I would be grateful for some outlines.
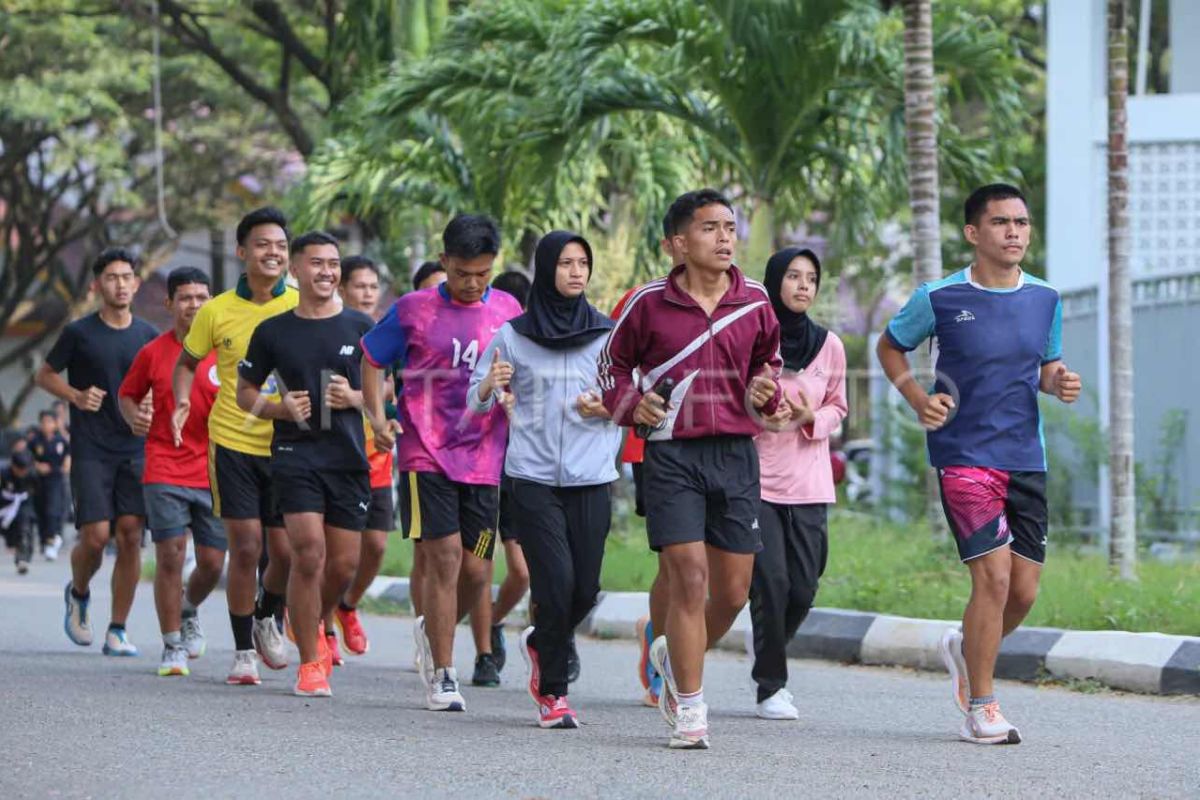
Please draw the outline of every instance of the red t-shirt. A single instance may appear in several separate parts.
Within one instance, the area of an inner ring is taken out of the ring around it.
[[[645,441],[637,436],[632,429],[627,429],[625,441],[620,460],[624,463],[642,463],[644,456]],[[634,287],[627,292],[618,302],[611,315],[614,320],[618,319],[628,300],[640,287]]]
[[[172,384],[174,369],[182,350],[182,343],[177,340],[173,330],[169,330],[145,345],[137,354],[119,389],[119,395],[140,402],[149,390],[153,392],[153,419],[145,441],[144,483],[160,483],[193,488],[209,488],[208,469],[208,417],[219,387],[216,369],[216,352],[210,353],[197,367],[191,392],[189,416],[183,430],[181,447],[175,447],[171,430],[171,417],[175,409]]]

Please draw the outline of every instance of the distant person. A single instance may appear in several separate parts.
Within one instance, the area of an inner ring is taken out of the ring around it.
[[[198,311],[184,342],[174,377],[176,412],[172,420],[175,438],[180,439],[189,411],[192,382],[201,359],[216,351],[219,391],[208,420],[214,511],[223,521],[230,547],[226,594],[235,649],[234,661],[226,680],[229,685],[256,685],[260,683],[255,651],[269,669],[280,670],[287,666],[287,650],[274,618],[283,608],[290,562],[290,544],[271,487],[271,422],[242,412],[237,403],[238,365],[245,355],[252,332],[260,322],[296,307],[299,294],[286,284],[289,240],[286,217],[276,208],[264,206],[243,216],[236,229],[237,254],[246,267],[235,287],[216,296]],[[258,570],[265,539],[269,561],[262,574],[262,590],[256,601]],[[264,397],[275,398],[279,393],[273,377],[263,387]]]
[[[65,588],[65,632],[75,645],[90,646],[93,640],[89,614],[90,581],[102,564],[104,550],[115,530],[117,554],[113,570],[111,621],[105,636],[104,655],[137,656],[138,650],[128,637],[125,627],[141,572],[141,544],[145,511],[140,481],[144,465],[143,438],[152,414],[148,403],[141,407],[136,429],[132,431],[118,409],[117,392],[138,351],[158,335],[152,325],[132,315],[132,302],[140,286],[136,259],[128,250],[114,248],[103,251],[93,263],[93,291],[101,298],[100,310],[66,325],[36,376],[38,386],[71,404],[72,458],[70,478],[79,538],[71,553],[72,577]],[[65,381],[58,373],[67,370]]]
[[[33,455],[38,482],[38,490],[35,498],[34,505],[42,553],[48,561],[56,560],[63,541],[62,536],[65,514],[64,501],[67,497],[64,487],[71,468],[70,442],[58,431],[58,418],[53,410],[45,409],[39,413],[39,428],[30,441],[30,449]]]
[[[159,676],[188,676],[190,659],[202,657],[207,643],[199,619],[199,607],[216,586],[226,563],[227,540],[222,524],[214,514],[210,482],[208,418],[218,391],[215,353],[199,362],[191,390],[189,414],[177,444],[171,424],[176,407],[173,392],[174,371],[185,340],[199,310],[210,300],[209,276],[195,267],[176,267],[168,276],[166,306],[172,317],[172,327],[140,350],[120,388],[120,408],[131,425],[136,423],[141,404],[150,396],[154,414],[146,435],[143,491],[156,559],[153,593],[164,647],[158,671]],[[183,576],[189,531],[194,545],[196,564],[184,586]]]
[[[569,664],[575,629],[593,608],[599,592],[601,566],[611,521],[611,484],[618,477],[615,464],[621,435],[602,404],[594,366],[614,322],[589,303],[584,293],[594,269],[591,247],[583,237],[567,231],[551,231],[538,242],[535,255],[535,278],[525,313],[503,325],[475,365],[467,402],[472,413],[483,416],[501,404],[512,417],[503,469],[513,518],[521,519],[524,533],[521,546],[529,565],[533,606],[532,623],[521,635],[521,649],[529,670],[528,691],[538,710],[538,723],[541,728],[577,728],[577,713],[568,702]]]
[[[980,744],[1020,743],[1020,732],[1004,718],[994,694],[994,668],[1002,638],[1017,628],[1035,603],[1047,542],[1046,460],[1038,401],[1040,391],[1072,404],[1081,392],[1081,380],[1062,360],[1062,304],[1058,291],[1020,267],[1030,241],[1031,215],[1022,191],[1010,185],[993,184],[976,189],[965,202],[964,236],[974,249],[974,262],[948,277],[920,286],[888,325],[876,348],[879,363],[926,428],[930,464],[938,470],[943,506],[962,561],[968,567],[973,585],[960,630],[948,628],[940,643],[940,652],[951,676],[954,700],[964,717],[960,738]],[[939,344],[934,384],[930,392],[913,375],[906,355],[935,335]]]
[[[10,464],[0,471],[0,526],[7,548],[13,556],[17,573],[21,575],[27,574],[32,558],[34,538],[34,514],[32,507],[38,486],[34,468],[34,459],[30,452],[26,449],[11,453]]]
[[[845,348],[837,335],[818,324],[808,315],[820,288],[821,264],[814,251],[789,247],[774,254],[766,265],[764,283],[780,326],[780,350],[784,365],[780,380],[784,402],[755,441],[759,456],[762,505],[759,517],[763,549],[756,554],[750,594],[754,662],[751,674],[757,686],[756,714],[762,719],[798,720],[800,716],[788,688],[787,646],[812,608],[828,554],[827,507],[836,500],[829,446],[830,437],[847,414]]]

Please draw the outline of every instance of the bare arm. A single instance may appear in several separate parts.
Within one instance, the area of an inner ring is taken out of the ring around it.
[[[1080,376],[1076,373],[1070,371],[1062,360],[1058,359],[1043,365],[1040,370],[1039,388],[1043,392],[1054,396],[1066,403],[1072,403],[1076,401],[1081,393],[1082,383]]]
[[[928,394],[912,374],[906,353],[897,348],[886,335],[879,337],[876,351],[877,357],[887,377],[917,414],[922,425],[928,430],[936,430],[945,424],[954,405],[953,399],[945,393]]]
[[[80,390],[73,387],[56,371],[47,363],[43,363],[35,375],[35,381],[36,385],[59,399],[71,404],[83,411],[98,411],[107,392],[94,386],[84,390]]]

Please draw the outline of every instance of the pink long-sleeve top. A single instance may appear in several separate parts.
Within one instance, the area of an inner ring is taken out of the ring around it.
[[[830,331],[822,348],[812,362],[799,373],[785,369],[780,381],[785,394],[795,400],[801,391],[814,413],[814,422],[799,428],[793,423],[781,431],[763,431],[755,439],[760,458],[761,496],[764,501],[785,505],[834,503],[836,499],[829,450],[829,438],[847,414],[845,371],[846,361],[844,346],[839,338]]]

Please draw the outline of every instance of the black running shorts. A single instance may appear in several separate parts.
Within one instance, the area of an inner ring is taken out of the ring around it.
[[[302,471],[282,471],[277,469],[272,476],[277,505],[282,515],[310,512],[323,514],[325,523],[330,526],[360,532],[365,528],[371,501],[371,494],[368,471],[326,470]]]
[[[118,517],[129,515],[145,517],[145,508],[142,488],[143,458],[114,460],[78,459],[72,462],[70,477],[76,526],[114,520]]]
[[[726,552],[748,554],[757,553],[762,547],[758,517],[760,504],[759,457],[752,438],[744,436],[723,436],[679,440],[647,441],[643,473],[648,538],[651,549],[659,552],[664,546],[701,541]]]
[[[209,475],[213,498],[213,512],[218,518],[233,520],[258,519],[264,527],[282,528],[283,524],[272,490],[270,457],[249,454],[230,449],[210,441],[209,448]]]
[[[419,509],[422,540],[434,540],[457,533],[461,534],[463,548],[480,558],[490,559],[493,554],[498,523],[499,490],[497,486],[465,484],[452,481],[442,474],[421,472],[416,474],[416,491]]]

